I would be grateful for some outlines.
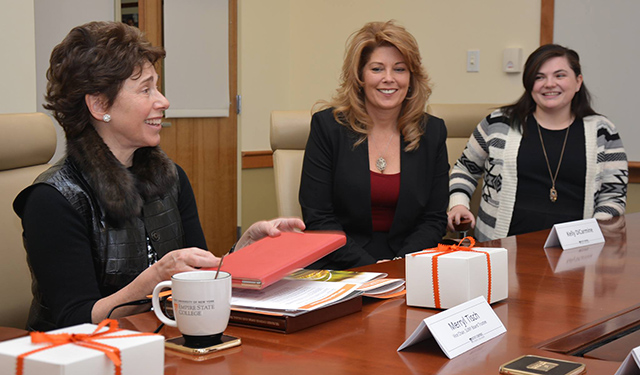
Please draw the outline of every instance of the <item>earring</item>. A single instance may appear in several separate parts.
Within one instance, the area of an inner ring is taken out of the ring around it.
[[[103,117],[103,121],[107,123],[111,121],[111,116],[108,114],[104,114]]]

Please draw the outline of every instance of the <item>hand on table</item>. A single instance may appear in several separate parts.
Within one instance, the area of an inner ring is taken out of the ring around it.
[[[448,213],[448,220],[447,229],[451,232],[456,232],[460,230],[455,227],[458,226],[462,223],[469,222],[471,228],[475,228],[475,218],[473,214],[466,207],[462,205],[455,205]]]

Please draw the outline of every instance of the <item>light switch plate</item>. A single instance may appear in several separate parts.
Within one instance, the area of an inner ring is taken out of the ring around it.
[[[479,72],[480,56],[480,51],[478,50],[468,50],[467,53],[467,72]]]

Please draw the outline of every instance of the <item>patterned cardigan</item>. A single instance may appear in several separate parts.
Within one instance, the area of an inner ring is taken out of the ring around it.
[[[517,186],[517,156],[522,136],[521,132],[510,127],[507,118],[498,109],[481,121],[470,138],[465,149],[453,168],[450,177],[450,199],[449,208],[459,205],[469,208],[470,198],[476,188],[479,178],[484,178],[479,210],[475,230],[475,237],[481,241],[507,237],[515,202]],[[614,125],[606,117],[596,115],[584,117],[585,145],[587,163],[585,181],[585,197],[583,218],[609,219],[615,216],[623,215],[625,211],[628,176],[628,167],[626,155],[621,139]]]

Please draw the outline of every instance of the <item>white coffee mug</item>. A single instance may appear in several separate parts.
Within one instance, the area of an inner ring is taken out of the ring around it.
[[[231,289],[231,275],[226,272],[219,272],[217,279],[215,271],[189,271],[173,275],[170,281],[162,281],[153,289],[152,303],[156,317],[166,325],[178,328],[185,338],[186,346],[197,347],[209,346],[214,341],[219,341],[220,337],[228,324],[230,313]],[[160,306],[159,293],[164,289],[172,288],[172,301],[175,320],[168,318],[162,311]]]

